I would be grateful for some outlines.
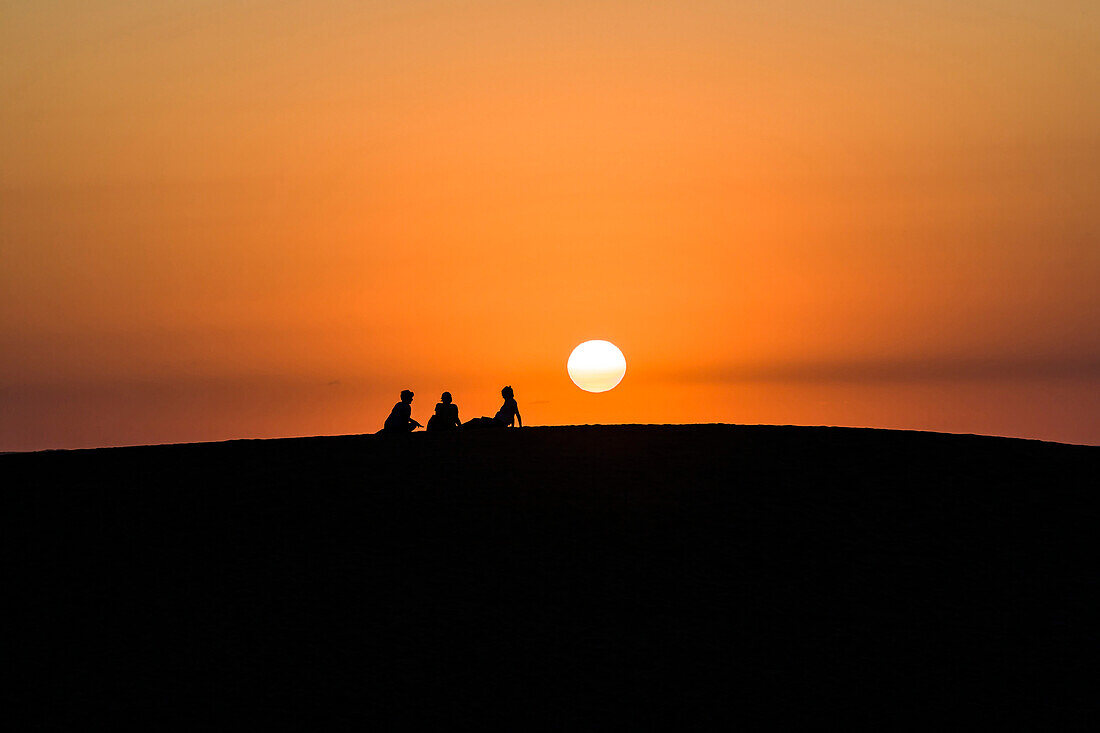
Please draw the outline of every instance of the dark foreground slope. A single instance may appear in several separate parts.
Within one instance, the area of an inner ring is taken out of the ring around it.
[[[15,708],[46,727],[88,727],[93,721],[136,721],[193,728],[213,723],[333,722],[351,725],[392,716],[457,725],[481,720],[589,727],[636,721],[679,724],[766,720],[908,722],[962,708],[991,720],[1084,718],[1093,707],[1098,572],[1089,555],[1096,547],[1100,449],[983,437],[824,428],[705,426],[545,428],[397,440],[374,436],[255,441],[2,456],[2,527],[7,548],[8,666],[21,677]]]

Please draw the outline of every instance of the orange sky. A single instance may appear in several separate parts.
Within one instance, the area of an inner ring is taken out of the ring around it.
[[[443,388],[452,391],[464,419],[496,411],[502,384],[512,384],[527,423],[710,422],[834,424],[976,432],[1100,444],[1100,4],[1081,2],[612,2],[114,1],[7,1],[0,15],[0,450],[376,431],[403,387],[417,391],[412,414],[424,423]],[[570,349],[586,339],[608,339],[624,350],[629,372],[614,392],[580,392],[564,372]]]

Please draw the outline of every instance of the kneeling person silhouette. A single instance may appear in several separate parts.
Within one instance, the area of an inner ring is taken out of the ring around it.
[[[401,392],[401,401],[395,404],[385,422],[381,432],[388,434],[399,434],[411,432],[422,425],[417,421],[411,418],[411,404],[414,394],[411,390],[406,389]]]
[[[441,396],[441,402],[436,405],[435,410],[435,414],[430,418],[426,428],[428,432],[444,432],[454,430],[461,426],[461,422],[458,416],[458,410],[457,405],[453,404],[451,392],[443,392]]]

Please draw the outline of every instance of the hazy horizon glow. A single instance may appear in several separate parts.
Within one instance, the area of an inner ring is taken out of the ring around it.
[[[418,393],[412,412],[423,423],[442,390],[451,390],[464,418],[495,414],[502,385],[513,385],[526,424],[708,422],[827,424],[971,432],[1100,444],[1100,6],[1084,1],[968,0],[636,3],[233,1],[8,1],[0,16],[0,450],[376,431],[403,387]],[[630,378],[603,395],[578,391],[561,367],[563,356],[590,334],[601,334],[629,355]]]

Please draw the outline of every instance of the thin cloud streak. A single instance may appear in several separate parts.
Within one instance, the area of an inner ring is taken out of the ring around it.
[[[793,363],[727,365],[670,374],[672,380],[688,383],[799,382],[842,382],[851,383],[930,382],[984,380],[1100,380],[1100,356],[1080,358],[1028,359],[984,358],[980,359],[919,359],[824,361]]]

